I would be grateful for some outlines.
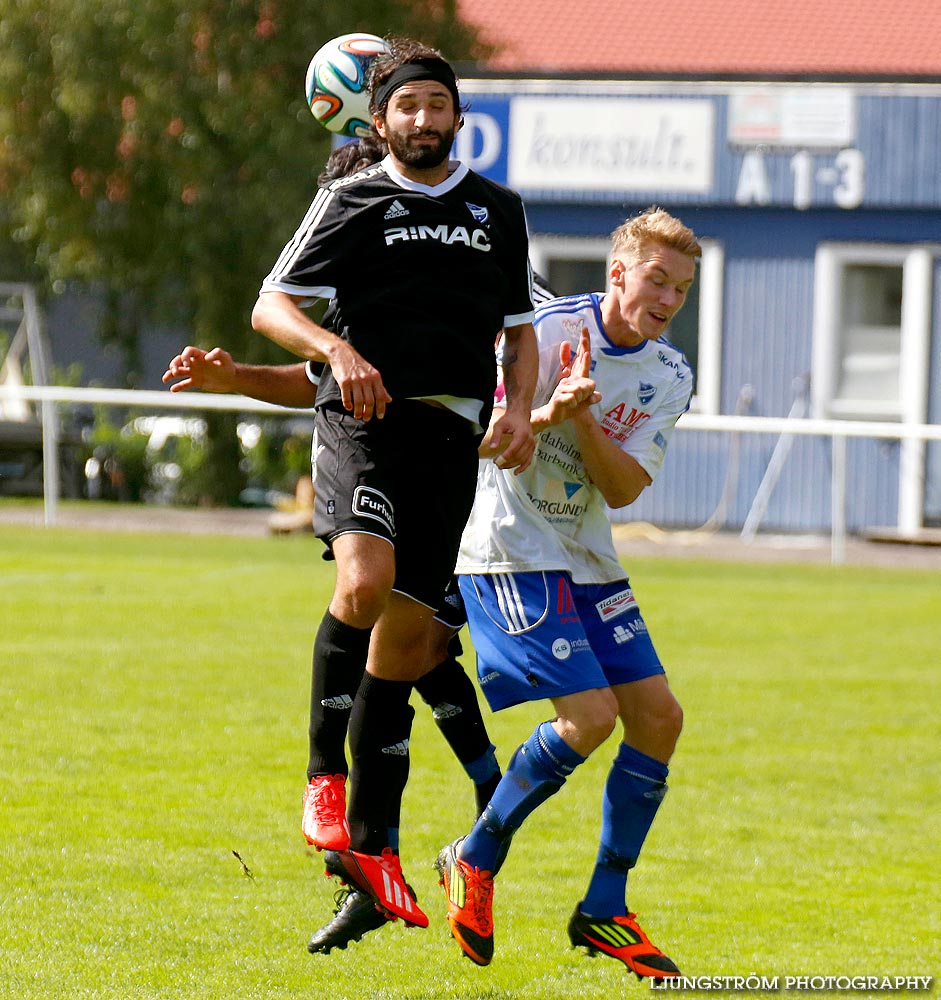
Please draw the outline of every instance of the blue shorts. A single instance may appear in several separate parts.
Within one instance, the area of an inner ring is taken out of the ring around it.
[[[472,639],[477,653],[477,670],[481,689],[494,712],[522,702],[555,698],[585,690],[620,685],[664,672],[627,579],[605,584],[574,585],[566,572],[545,571],[513,574],[467,575],[458,577]]]

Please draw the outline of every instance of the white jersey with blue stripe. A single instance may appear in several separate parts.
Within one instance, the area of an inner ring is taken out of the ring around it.
[[[463,574],[522,572],[546,570],[570,571],[574,583],[605,583],[625,577],[612,540],[607,508],[602,493],[593,484],[583,463],[573,426],[568,421],[540,433],[533,462],[521,475],[502,471],[490,459],[480,463],[475,504],[463,536],[456,572]],[[679,416],[688,408],[693,386],[693,374],[682,353],[663,338],[626,348],[613,344],[605,334],[600,312],[601,292],[553,299],[536,310],[535,326],[539,353],[539,376],[533,407],[547,403],[560,376],[559,348],[564,341],[576,348],[583,327],[589,330],[592,354],[592,376],[603,399],[591,408],[605,434],[655,478],[661,467],[670,435]]]

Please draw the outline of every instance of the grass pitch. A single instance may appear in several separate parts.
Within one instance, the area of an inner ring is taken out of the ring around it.
[[[607,958],[590,959],[568,948],[565,923],[586,884],[596,849],[601,785],[614,752],[613,738],[520,831],[496,889],[496,960],[484,970],[461,958],[446,929],[444,899],[431,866],[439,847],[468,828],[473,809],[469,784],[418,701],[402,829],[404,868],[432,922],[425,932],[392,924],[345,951],[310,957],[306,939],[331,914],[333,885],[298,831],[306,752],[310,646],[334,577],[315,540],[126,535],[0,527],[0,926],[0,996],[19,1000],[71,998],[335,998],[339,1000],[548,1000],[646,995],[651,991]],[[687,717],[669,793],[629,886],[629,899],[649,933],[690,976],[780,976],[825,975],[935,975],[939,970],[938,818],[941,814],[939,574],[923,571],[636,560],[631,579]],[[549,710],[528,705],[487,719],[502,762]]]

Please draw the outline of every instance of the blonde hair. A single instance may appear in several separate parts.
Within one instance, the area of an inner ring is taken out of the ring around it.
[[[628,219],[612,233],[612,257],[627,258],[631,264],[641,260],[648,247],[653,244],[664,245],[690,257],[699,258],[702,252],[701,246],[692,230],[665,210],[657,206],[651,206],[643,212]]]

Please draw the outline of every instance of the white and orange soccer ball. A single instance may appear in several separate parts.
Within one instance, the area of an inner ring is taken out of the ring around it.
[[[313,116],[328,130],[346,136],[360,136],[369,131],[373,122],[369,112],[368,72],[373,60],[381,53],[389,51],[387,42],[375,35],[359,32],[339,36],[324,44],[315,54],[309,64],[306,77],[306,96]]]

